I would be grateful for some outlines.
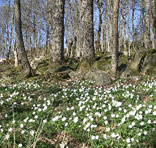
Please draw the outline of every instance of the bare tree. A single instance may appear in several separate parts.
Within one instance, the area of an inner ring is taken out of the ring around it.
[[[62,62],[64,59],[64,10],[65,0],[54,0],[53,3],[54,7],[55,6],[52,13],[53,17],[52,18],[52,47],[50,52],[51,56],[51,63],[56,62]]]
[[[113,19],[113,43],[112,58],[112,64],[111,62],[112,66],[112,72],[114,77],[118,76],[117,75],[118,59],[118,22],[119,8],[119,4],[120,0],[115,0],[114,3]]]
[[[25,75],[29,77],[34,75],[34,74],[29,62],[26,51],[25,50],[23,38],[22,31],[21,16],[21,7],[20,0],[16,0],[14,1],[15,11],[15,20],[16,32],[16,36],[18,41],[18,45],[21,51],[22,56],[21,59],[24,70]]]
[[[80,22],[81,20],[80,25],[82,27],[78,30],[82,30],[79,33],[79,46],[82,56],[81,55],[81,60],[84,60],[93,61],[95,56],[94,47],[94,37],[93,20],[93,0],[80,0]]]

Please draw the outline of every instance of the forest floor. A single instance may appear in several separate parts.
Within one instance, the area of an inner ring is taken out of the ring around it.
[[[28,148],[48,148],[52,147],[69,148],[123,148],[128,147],[139,148],[152,148],[156,147],[155,138],[156,140],[156,78],[146,77],[142,80],[136,81],[131,81],[124,79],[115,80],[112,85],[106,86],[96,86],[93,81],[82,81],[78,80],[74,81],[65,81],[61,83],[54,82],[49,79],[46,80],[39,76],[33,78],[25,79],[19,69],[13,68],[9,66],[1,66],[0,71],[0,147],[5,148],[19,147]]]

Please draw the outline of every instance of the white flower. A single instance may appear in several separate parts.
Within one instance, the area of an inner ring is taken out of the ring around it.
[[[108,121],[104,121],[105,125],[109,124],[108,123]]]
[[[23,130],[22,129],[21,134],[24,134],[26,132]]]
[[[141,133],[138,133],[138,136],[141,136]]]
[[[107,139],[107,135],[105,133],[103,136],[104,139]]]
[[[144,131],[144,135],[147,135],[147,131]]]
[[[119,136],[114,133],[112,133],[111,136],[113,138],[117,138],[115,137]]]
[[[151,120],[147,120],[149,121],[146,123],[151,124]]]
[[[83,120],[83,124],[85,124],[87,122],[87,118],[84,118]]]
[[[143,120],[140,124],[142,127],[144,124]]]
[[[153,115],[156,116],[156,111],[155,112],[154,110]]]
[[[91,139],[94,140],[97,138],[94,136],[92,136]]]
[[[131,141],[128,137],[126,140],[127,143],[130,143]]]
[[[110,130],[110,128],[108,128],[107,127],[106,132],[109,132]]]
[[[22,128],[25,126],[22,124],[19,126]]]
[[[95,138],[96,138],[97,141],[99,138],[98,134]]]
[[[8,140],[10,136],[8,133],[5,137],[6,140]]]
[[[123,108],[119,107],[119,111],[122,111],[122,109]]]
[[[76,116],[76,114],[77,113],[73,112],[73,116]]]
[[[99,117],[101,117],[101,114],[98,112],[96,112],[95,115]]]
[[[13,120],[12,122],[14,125],[15,121],[15,120]]]
[[[13,132],[11,131],[14,129],[10,128],[8,130],[9,132]]]
[[[91,124],[89,123],[88,122],[84,128],[85,131]]]
[[[77,123],[78,121],[78,117],[75,117],[74,119],[74,123]]]
[[[107,118],[107,116],[106,116],[103,117],[105,121]]]
[[[31,137],[32,136],[33,136],[35,132],[32,130],[30,132]]]
[[[52,121],[54,122],[58,120],[59,118],[59,116],[57,116],[53,118]]]
[[[38,117],[38,115],[34,115],[36,116],[33,118],[37,119]]]
[[[135,122],[132,122],[132,126],[135,126]]]
[[[131,138],[132,143],[134,140],[134,138]]]
[[[65,123],[65,127],[68,126],[68,123]]]
[[[119,116],[120,115],[116,114],[116,118],[119,118]]]
[[[60,148],[65,148],[65,147],[67,144],[67,142],[61,142],[63,143],[59,144]]]
[[[63,117],[62,119],[63,123],[67,118],[65,117]]]
[[[22,144],[19,144],[18,147],[22,147]]]
[[[111,114],[111,117],[114,118],[115,116],[115,114]]]
[[[43,123],[46,123],[47,121],[47,119],[45,119],[44,118]]]

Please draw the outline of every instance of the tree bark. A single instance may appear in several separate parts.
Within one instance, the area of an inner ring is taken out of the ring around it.
[[[112,66],[112,73],[115,78],[117,75],[118,59],[118,41],[119,43],[118,38],[118,22],[119,8],[119,4],[120,0],[115,0],[114,3],[113,19],[113,43],[112,58],[112,64],[111,62]]]
[[[150,1],[149,0],[145,0],[146,8],[146,23],[145,36],[145,47],[146,49],[150,48]]]
[[[100,1],[100,0],[97,1],[98,3],[99,17],[99,28],[98,32],[97,37],[98,48],[97,48],[100,52],[101,48],[101,41],[100,43],[101,39],[101,35],[102,25],[102,5]]]
[[[153,49],[155,49],[156,51],[156,0],[152,0],[151,4],[152,8],[152,28],[153,38],[152,43],[153,41],[152,45],[153,43]]]
[[[15,65],[16,68],[18,65],[18,54],[16,45],[16,41],[15,41],[13,50],[14,52]]]
[[[80,19],[81,27],[81,32],[78,34],[80,34],[79,41],[80,50],[82,54],[81,60],[86,60],[92,62],[93,62],[95,57],[94,46],[94,37],[93,20],[93,0],[80,0],[81,4],[80,2],[80,15],[81,21]]]
[[[51,63],[56,62],[62,62],[64,59],[64,10],[65,0],[54,0],[53,4],[55,5],[55,6],[52,11],[53,11],[52,14],[53,18],[52,16],[52,38],[51,43],[52,41],[52,47],[50,51],[51,59],[50,58]]]
[[[16,0],[14,1],[15,9],[15,20],[16,32],[16,36],[18,41],[18,45],[21,51],[22,57],[21,56],[22,60],[21,58],[23,69],[24,67],[24,72],[27,77],[33,76],[34,74],[29,62],[26,51],[25,50],[23,39],[22,31],[21,16],[21,9],[20,0]]]

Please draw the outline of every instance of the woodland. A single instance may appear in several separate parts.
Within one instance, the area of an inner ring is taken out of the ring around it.
[[[156,39],[156,0],[0,0],[0,148],[108,148],[156,148]]]

